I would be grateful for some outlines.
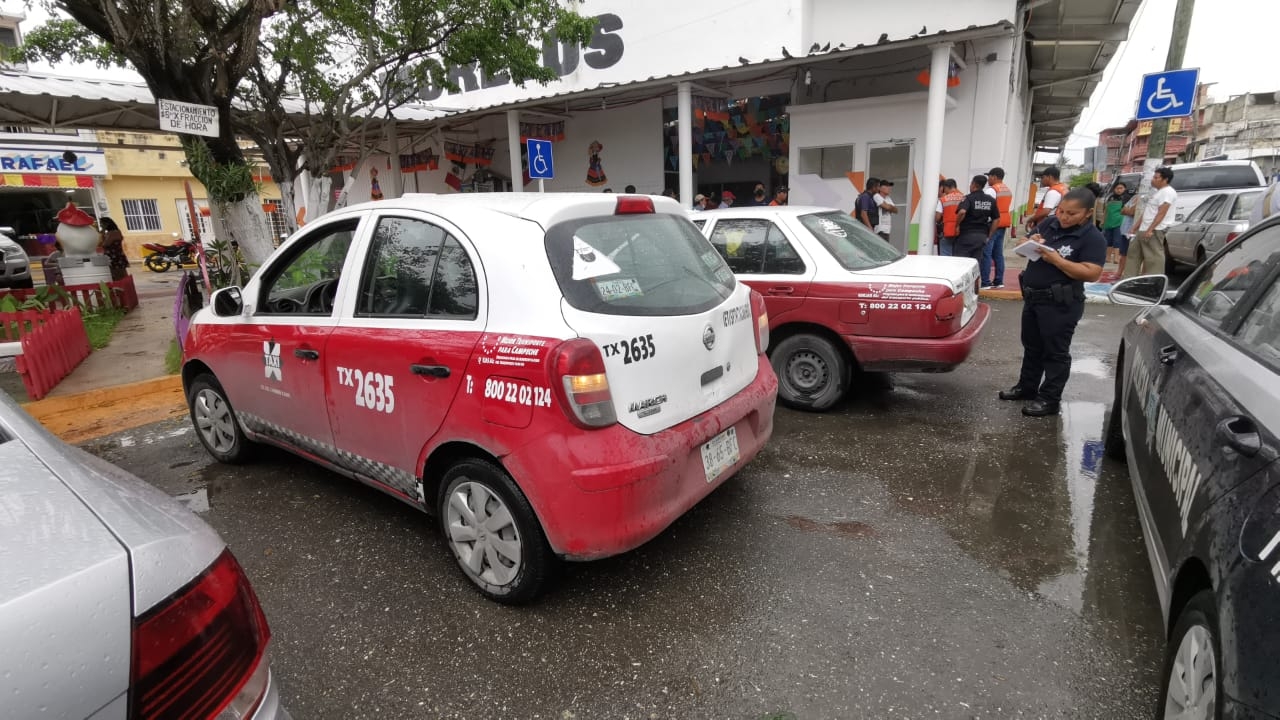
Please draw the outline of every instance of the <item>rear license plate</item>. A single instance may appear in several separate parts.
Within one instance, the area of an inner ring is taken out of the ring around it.
[[[707,482],[712,482],[740,459],[739,447],[736,435],[736,428],[731,427],[704,444],[701,449],[705,475]]]

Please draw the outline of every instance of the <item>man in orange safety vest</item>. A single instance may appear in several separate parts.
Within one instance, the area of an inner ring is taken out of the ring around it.
[[[1041,186],[1047,189],[1035,212],[1027,218],[1026,225],[1029,232],[1034,230],[1039,224],[1053,215],[1058,205],[1068,192],[1068,188],[1060,180],[1060,170],[1055,166],[1050,166],[1041,173]]]
[[[958,211],[960,202],[964,199],[965,195],[959,191],[956,181],[952,179],[945,179],[939,183],[939,199],[935,212],[935,222],[939,223],[942,231],[939,237],[939,255],[951,257],[954,253],[954,243],[959,234],[959,228]]]

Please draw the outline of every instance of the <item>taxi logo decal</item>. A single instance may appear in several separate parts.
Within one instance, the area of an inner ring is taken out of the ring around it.
[[[716,340],[714,328],[709,324],[707,324],[702,334],[702,342],[705,348],[709,351],[713,349]]]
[[[636,414],[638,418],[644,418],[661,412],[662,405],[666,403],[668,399],[664,393],[638,402],[632,401],[629,406],[629,412]]]
[[[266,379],[274,379],[278,381],[282,381],[282,367],[280,349],[279,345],[274,339],[263,341],[263,352],[264,372]]]

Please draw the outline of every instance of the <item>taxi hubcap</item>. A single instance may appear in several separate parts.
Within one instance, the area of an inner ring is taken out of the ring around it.
[[[194,408],[195,422],[200,433],[209,446],[218,452],[225,453],[231,451],[235,443],[235,433],[234,420],[230,408],[222,397],[211,389],[205,388],[198,393],[193,404]]]
[[[829,372],[826,362],[815,353],[806,351],[794,353],[788,360],[785,374],[789,385],[798,392],[805,393],[812,393],[820,390],[827,384]]]
[[[468,481],[459,484],[450,496],[446,513],[447,528],[451,545],[462,566],[472,576],[489,585],[502,586],[509,584],[517,575],[521,566],[521,539],[511,514],[499,497],[483,484]]]
[[[1205,627],[1197,625],[1191,628],[1183,637],[1171,668],[1164,714],[1165,719],[1182,718],[1201,720],[1212,720],[1215,716],[1216,691],[1215,658],[1211,637]]]

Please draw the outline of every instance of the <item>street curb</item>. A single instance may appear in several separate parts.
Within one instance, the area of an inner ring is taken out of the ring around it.
[[[51,397],[24,404],[22,408],[50,431],[68,443],[77,443],[156,422],[186,415],[187,409],[180,375],[170,375],[155,379],[101,388],[77,394]]]

